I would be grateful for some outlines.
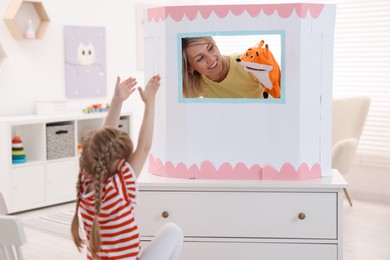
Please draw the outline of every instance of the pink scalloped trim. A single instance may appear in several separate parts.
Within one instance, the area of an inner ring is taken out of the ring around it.
[[[294,10],[298,17],[304,19],[309,11],[312,18],[316,19],[322,12],[324,5],[322,4],[301,4],[298,3],[294,4],[275,4],[253,5],[221,5],[177,6],[160,7],[148,9],[147,13],[149,22],[153,20],[156,22],[165,20],[169,15],[175,22],[180,22],[184,16],[191,21],[195,19],[199,13],[204,19],[208,19],[213,11],[219,18],[224,18],[230,11],[233,15],[238,16],[242,14],[245,10],[251,17],[257,17],[262,12],[269,17],[271,15],[276,11],[281,18],[286,18],[290,17]]]
[[[267,180],[292,180],[290,179],[299,180],[313,178],[317,178],[322,177],[321,166],[318,164],[314,164],[311,169],[310,169],[306,163],[300,165],[297,170],[289,163],[285,163],[281,168],[279,172],[273,167],[268,165],[262,168],[262,179]]]
[[[164,164],[159,158],[155,159],[153,155],[149,155],[149,172],[159,176],[175,178],[198,179],[237,179],[260,180],[260,179],[267,180],[298,180],[322,177],[321,166],[318,164],[314,164],[311,169],[310,169],[306,163],[300,165],[297,170],[289,163],[285,163],[278,172],[274,167],[268,165],[262,168],[258,165],[254,165],[249,168],[243,163],[239,163],[234,167],[228,162],[223,163],[217,170],[211,161],[203,161],[200,167],[194,164],[189,167],[182,163],[178,163],[176,168],[172,162],[168,161]]]

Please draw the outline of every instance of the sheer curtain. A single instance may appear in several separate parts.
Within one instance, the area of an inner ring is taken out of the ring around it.
[[[364,131],[360,142],[357,159],[357,163],[386,167],[390,167],[390,29],[390,1],[382,0],[341,0],[339,1],[324,1],[337,4],[337,10],[335,30],[334,55],[334,74],[333,97],[364,95],[371,97],[371,105]]]

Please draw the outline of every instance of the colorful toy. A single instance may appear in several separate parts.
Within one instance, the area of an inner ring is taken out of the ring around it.
[[[26,155],[24,150],[22,141],[20,137],[18,136],[14,136],[12,139],[12,162],[13,164],[24,163],[28,160],[26,160]]]
[[[257,47],[250,48],[237,60],[241,65],[245,67],[245,70],[254,74],[260,81],[264,87],[263,97],[267,99],[269,94],[274,98],[280,98],[280,85],[281,71],[279,65],[275,59],[273,55],[269,49],[266,43],[264,48],[264,41],[262,40]]]
[[[79,155],[81,155],[82,151],[82,146],[81,142],[78,142],[77,148],[78,154]]]
[[[88,113],[105,112],[107,112],[108,111],[110,106],[109,103],[106,103],[106,105],[104,108],[102,104],[94,104],[90,106],[89,106],[85,109],[83,109],[83,113],[87,114]]]

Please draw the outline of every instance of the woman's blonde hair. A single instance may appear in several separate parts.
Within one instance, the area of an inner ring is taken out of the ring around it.
[[[80,168],[76,187],[77,193],[75,214],[72,221],[71,228],[71,233],[77,248],[80,251],[84,243],[80,236],[79,229],[79,215],[78,217],[81,194],[81,186],[82,176],[86,174],[92,179],[93,187],[95,192],[94,217],[89,239],[89,245],[93,259],[99,259],[97,253],[99,252],[101,243],[100,236],[100,230],[99,223],[97,218],[100,212],[101,206],[102,191],[104,182],[110,177],[116,173],[116,169],[115,164],[122,159],[128,160],[133,151],[133,145],[127,133],[111,127],[104,127],[105,128],[92,132],[83,139],[82,148],[82,152],[79,160]]]
[[[198,37],[182,38],[182,72],[183,96],[186,98],[196,98],[203,95],[204,91],[203,87],[201,83],[201,74],[194,70],[193,73],[190,73],[188,68],[189,66],[186,51],[187,47],[198,44],[211,44],[216,47],[217,47],[214,39],[210,36],[201,36],[203,37]]]

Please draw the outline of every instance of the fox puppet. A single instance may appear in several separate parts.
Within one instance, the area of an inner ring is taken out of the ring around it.
[[[267,99],[270,94],[274,98],[280,98],[280,83],[281,73],[279,65],[275,59],[269,48],[267,43],[264,47],[264,42],[265,41],[261,40],[257,47],[250,48],[237,60],[241,65],[245,67],[245,70],[254,74],[259,80],[263,84],[264,88],[263,97]]]

